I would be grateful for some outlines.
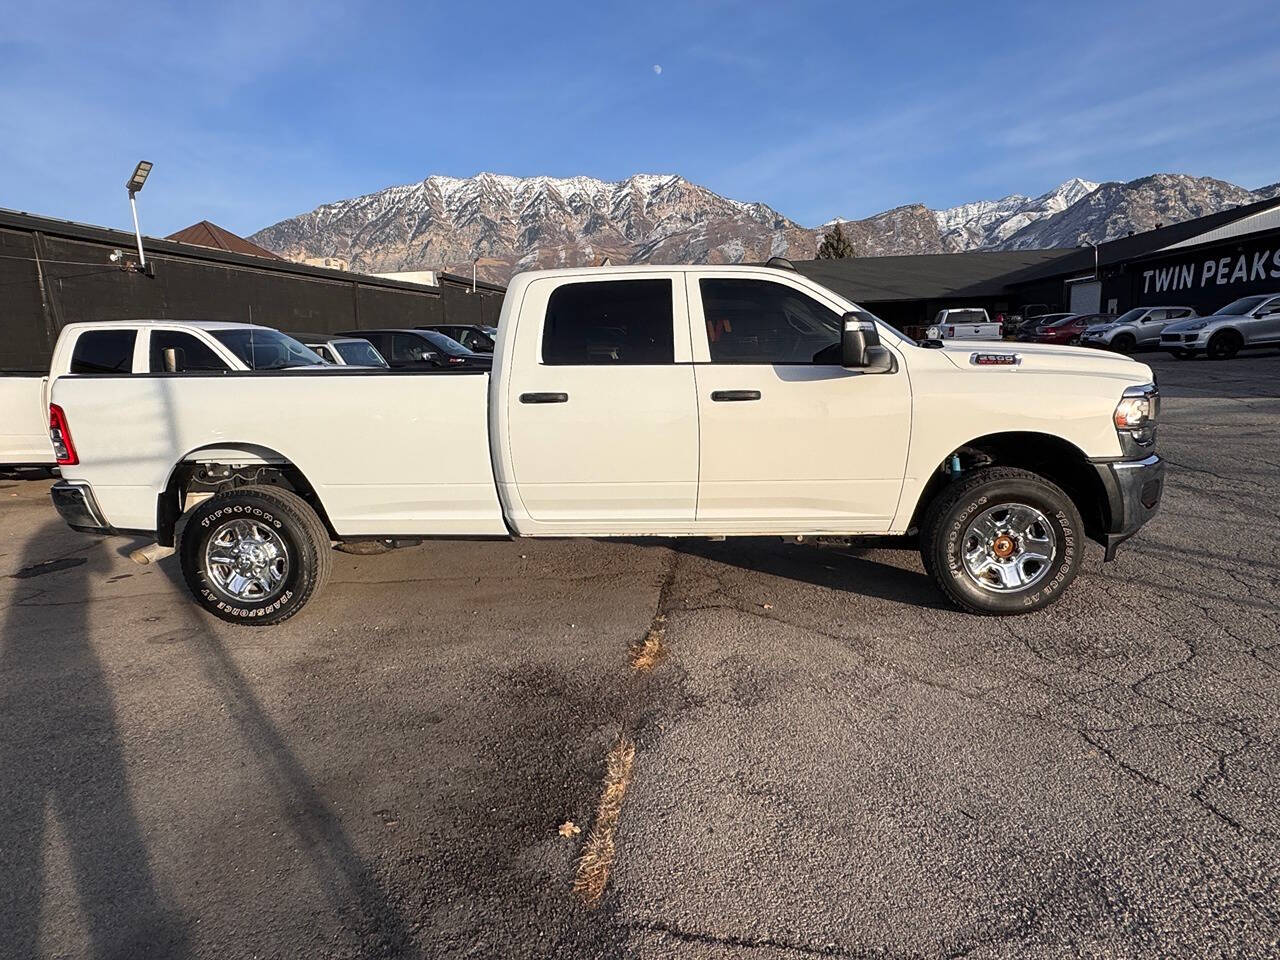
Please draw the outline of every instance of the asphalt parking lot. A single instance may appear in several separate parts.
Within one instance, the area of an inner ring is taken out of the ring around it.
[[[338,554],[329,588],[298,618],[271,630],[238,629],[201,614],[179,583],[175,560],[140,568],[125,556],[136,541],[92,539],[65,529],[47,504],[47,482],[0,480],[0,939],[6,956],[147,957],[1265,957],[1280,951],[1280,354],[1216,363],[1153,358],[1165,397],[1160,447],[1171,468],[1162,514],[1105,569],[1094,547],[1074,588],[1050,611],[1017,620],[974,619],[945,607],[909,549],[818,549],[772,541],[435,543],[369,559]],[[635,744],[608,886],[594,908],[573,891],[577,861],[595,820],[608,756],[621,741]],[[662,657],[647,671],[632,662],[645,635],[661,640]]]

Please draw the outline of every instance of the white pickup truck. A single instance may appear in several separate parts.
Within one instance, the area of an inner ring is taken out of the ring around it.
[[[918,346],[840,296],[791,270],[740,266],[637,266],[552,270],[515,276],[503,304],[493,371],[443,370],[434,374],[331,368],[324,378],[271,371],[59,377],[52,389],[51,432],[64,478],[51,493],[66,522],[78,530],[145,535],[176,549],[196,601],[224,620],[255,625],[281,622],[306,604],[328,575],[332,543],[434,537],[834,536],[918,534],[925,567],[952,602],[973,613],[1006,614],[1037,610],[1056,599],[1077,575],[1086,537],[1102,543],[1107,556],[1154,514],[1165,467],[1154,451],[1158,396],[1150,368],[1125,357],[1068,347]]]
[[[77,322],[66,326],[55,346],[48,375],[0,375],[0,468],[56,467],[56,460],[49,436],[49,385],[60,376],[73,374],[131,375],[164,372],[166,358],[182,372],[243,372],[256,367],[292,367],[324,364],[323,358],[270,328],[246,323],[154,320]]]

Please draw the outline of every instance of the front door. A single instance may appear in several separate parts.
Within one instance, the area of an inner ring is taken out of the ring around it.
[[[874,532],[887,530],[896,511],[904,476],[911,425],[910,383],[901,363],[895,373],[867,374],[839,366],[840,306],[798,280],[788,284],[768,273],[757,277],[742,271],[690,279],[691,330],[694,341],[696,384],[702,436],[697,517],[700,525],[721,523],[762,531],[803,527],[819,532]]]
[[[533,281],[526,290],[515,335],[514,358],[505,404],[514,488],[503,489],[536,522],[563,526],[564,531],[680,532],[692,524],[696,504],[698,471],[698,423],[683,275],[673,272],[639,272],[612,279],[549,277]]]
[[[1258,343],[1275,343],[1280,342],[1280,297],[1275,297],[1261,304],[1254,312],[1256,319],[1251,322],[1252,331],[1247,335],[1247,342],[1251,344]]]

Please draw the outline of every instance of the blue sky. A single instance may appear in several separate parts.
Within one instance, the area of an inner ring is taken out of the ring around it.
[[[0,1],[0,206],[112,226],[130,225],[123,182],[139,157],[157,164],[140,202],[145,233],[160,235],[205,217],[243,234],[330,201],[441,173],[624,177],[635,172],[674,172],[736,199],[763,201],[807,226],[835,216],[860,217],[911,201],[938,207],[1016,192],[1039,193],[1068,178],[1129,179],[1161,170],[1213,176],[1252,187],[1280,180],[1280,2],[947,3],[649,2],[559,5],[519,2],[367,4],[289,3],[110,4]]]

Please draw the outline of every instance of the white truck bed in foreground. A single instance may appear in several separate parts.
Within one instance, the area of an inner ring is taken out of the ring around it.
[[[116,528],[149,530],[156,524],[156,502],[179,462],[293,463],[313,486],[337,535],[344,537],[417,534],[505,535],[507,531],[496,493],[486,425],[488,375],[359,374],[332,369],[319,372],[254,373],[242,376],[140,376],[96,379],[64,378],[56,384],[54,401],[74,412],[74,440],[81,463],[64,469],[65,477],[90,476],[101,510]],[[254,425],[247,433],[238,429],[249,421]]]

